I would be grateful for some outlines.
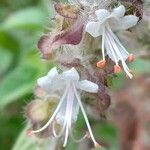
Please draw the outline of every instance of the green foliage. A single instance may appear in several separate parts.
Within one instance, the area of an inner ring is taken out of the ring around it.
[[[139,59],[135,61],[131,64],[132,71],[133,70],[136,76],[137,75],[144,73],[150,73],[150,68],[149,70],[150,65],[150,61],[149,60]]]
[[[1,26],[6,30],[7,29],[28,29],[33,28],[31,29],[35,28],[33,29],[39,28],[44,26],[42,25],[45,25],[46,16],[43,11],[38,8],[34,7],[30,7],[30,8],[23,9],[16,12],[15,12],[8,17],[2,24]]]
[[[22,109],[26,106],[25,102],[33,98],[33,94],[36,84],[36,80],[50,68],[51,66],[41,61],[40,56],[36,47],[39,36],[47,25],[46,25],[48,18],[47,8],[44,7],[43,1],[37,0],[29,0],[25,1],[21,0],[2,0],[0,8],[0,121],[0,144],[2,149],[5,150],[11,149],[12,146],[21,129],[23,124],[22,124],[25,120],[23,116]],[[24,148],[29,149],[29,147],[34,150],[31,144],[28,148],[27,144]],[[14,113],[11,111],[16,110]],[[29,142],[32,140],[28,140]],[[18,148],[23,150],[22,148]]]
[[[17,54],[17,50],[18,51],[20,47],[19,43],[15,37],[8,31],[7,30],[5,31],[1,29],[0,32],[0,43],[1,51],[3,47],[5,52],[5,50],[6,50],[15,54],[16,52]]]
[[[11,53],[9,51],[5,50],[2,48],[0,48],[0,69],[1,67],[0,72],[0,77],[4,71],[5,72],[6,69],[10,67],[13,57]]]
[[[36,68],[29,66],[21,65],[16,68],[9,74],[5,77],[1,83],[0,88],[0,93],[1,97],[0,108],[2,108],[8,104],[8,103],[12,102],[25,95],[26,94],[31,93],[36,82],[35,83],[37,76],[38,78],[38,70]]]
[[[134,76],[138,76],[142,74],[150,73],[150,68],[149,70],[150,66],[150,61],[148,60],[138,59],[134,61],[130,66],[130,67],[133,72]],[[111,80],[111,86],[112,90],[117,90],[122,87],[127,79],[128,78],[126,78],[124,73],[119,74],[116,78],[114,78],[109,79]]]

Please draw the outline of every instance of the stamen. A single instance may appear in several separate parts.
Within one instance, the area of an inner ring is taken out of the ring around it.
[[[74,89],[75,95],[77,99],[82,112],[86,123],[87,127],[89,131],[90,136],[95,146],[96,146],[100,145],[97,143],[93,134],[92,131],[90,124],[88,120],[88,118],[86,114],[83,106],[79,96],[75,87],[74,85]]]
[[[122,70],[120,66],[118,65],[114,65],[114,73],[120,73]]]
[[[128,57],[128,61],[131,62],[135,60],[135,58],[133,54],[130,54]]]
[[[125,61],[122,56],[120,51],[116,44],[116,41],[115,43],[114,39],[115,38],[111,38],[111,34],[108,33],[108,35],[110,42],[112,45],[116,53],[121,60],[123,68],[126,73],[129,77],[130,79],[134,76],[129,72],[129,69],[125,62]],[[108,32],[112,30],[110,29],[109,29]],[[116,35],[112,36],[114,37]],[[109,27],[108,26],[108,28],[109,28]],[[114,44],[113,45],[113,43],[114,43]]]
[[[64,142],[63,147],[65,147],[67,143],[69,134],[69,124],[67,122],[66,131],[65,138]]]
[[[129,70],[130,76],[127,74],[126,73],[126,77],[131,79],[133,76],[132,72],[130,71]]]
[[[107,27],[110,34],[113,38],[110,39],[112,43],[113,41],[116,42],[114,41],[118,42],[116,43],[112,46],[115,46],[114,50],[116,47],[117,49],[116,52],[117,54],[120,58],[124,69],[126,73],[129,77],[131,80],[133,77],[133,76],[130,72],[130,71],[123,58],[119,49],[120,48],[118,48],[119,47],[123,49],[124,51],[124,53],[125,51],[128,56],[129,54],[124,47],[120,42],[117,36],[114,34],[109,26],[109,24],[107,24]],[[117,47],[118,46],[117,45],[116,44],[120,45]]]
[[[104,62],[105,60],[105,25],[103,28],[102,43],[102,58]]]
[[[101,68],[102,70],[104,68],[106,64],[106,60],[102,60],[98,62],[97,63],[97,67]]]
[[[99,148],[103,147],[99,144],[97,142],[94,146],[96,147],[94,148]]]
[[[122,48],[124,52],[128,55],[130,54],[128,52],[123,45],[121,43],[119,39],[112,31],[109,25],[110,24],[107,24],[107,28],[109,31],[109,32],[113,38],[117,43],[120,47],[121,48]]]
[[[90,138],[90,135],[88,131],[85,133],[87,134],[87,138]]]
[[[98,67],[102,69],[104,68],[106,64],[105,55],[105,25],[103,28],[102,41],[102,60],[98,62],[97,63],[97,67]]]
[[[65,120],[62,128],[59,132],[60,133],[56,133],[56,128],[55,124],[56,126],[56,121],[54,121],[52,125],[52,130],[55,137],[57,138],[61,137],[65,129],[66,123],[66,122]]]
[[[114,51],[113,45],[110,40],[109,37],[109,33],[105,33],[107,34],[106,38],[107,42],[106,45],[108,42],[108,45],[113,56],[115,61],[116,65],[120,65],[118,63],[117,57]]]
[[[69,135],[69,131],[71,128],[71,122],[72,112],[73,106],[74,96],[74,92],[72,84],[71,85],[68,92],[67,99],[67,104],[65,117],[66,125],[66,131],[65,138],[64,142],[63,147],[65,147],[67,143]]]
[[[79,139],[77,139],[74,137],[72,131],[71,134],[71,138],[72,138],[74,142],[78,143],[82,141],[89,136],[87,134],[86,132],[85,135]]]
[[[33,130],[32,133],[38,133],[46,129],[52,122],[56,116],[56,115],[58,112],[65,98],[68,91],[70,85],[68,85],[59,103],[56,109],[51,117],[47,123],[41,128],[37,130]]]
[[[28,130],[26,134],[27,134],[27,136],[31,137],[34,133],[33,134],[33,130]]]

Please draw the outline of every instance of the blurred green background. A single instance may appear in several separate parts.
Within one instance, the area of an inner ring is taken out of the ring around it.
[[[0,0],[0,150],[11,150],[17,138],[23,129],[26,125],[24,114],[24,108],[29,101],[33,99],[33,93],[36,83],[37,78],[45,74],[48,69],[50,68],[50,64],[40,59],[40,54],[36,47],[38,39],[42,34],[51,24],[50,19],[52,16],[52,11],[50,5],[50,1],[38,0]],[[101,135],[104,139],[109,141],[115,145],[115,140],[116,134],[115,130],[112,126],[108,125],[102,123],[98,131],[97,136]],[[149,61],[139,60],[132,64],[133,69],[137,73],[143,73],[148,72],[146,68],[150,66]],[[20,141],[15,144],[15,150],[30,150],[28,149],[35,150],[29,143],[30,143],[28,139],[23,137],[23,133],[19,138]],[[120,79],[115,80],[115,83],[112,89],[116,89],[123,84],[121,75]],[[23,143],[25,146],[20,149]],[[141,41],[143,44],[143,38]],[[121,79],[121,82],[117,81]],[[146,66],[143,68],[142,66]],[[70,145],[72,146],[70,141]]]
[[[27,102],[33,98],[33,93],[37,78],[43,74],[49,68],[46,62],[40,60],[40,55],[36,47],[37,42],[44,30],[50,23],[50,14],[51,10],[49,1],[35,0],[0,0],[0,150],[10,150],[20,132],[25,125],[24,108]]]

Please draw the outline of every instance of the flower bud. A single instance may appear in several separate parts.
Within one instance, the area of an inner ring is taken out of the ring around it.
[[[56,104],[57,100],[57,98],[55,97],[53,97],[49,99],[44,101],[39,99],[37,99],[31,102],[27,107],[27,118],[33,123],[40,123],[44,122],[49,119],[52,113],[53,113],[53,109]]]

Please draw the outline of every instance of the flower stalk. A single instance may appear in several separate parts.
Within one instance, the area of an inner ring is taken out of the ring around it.
[[[101,147],[95,138],[85,109],[87,104],[86,97],[84,93],[88,93],[88,99],[100,102],[102,104],[100,112],[105,113],[104,111],[110,106],[110,98],[107,92],[108,80],[108,76],[119,73],[123,70],[130,79],[134,77],[128,67],[127,62],[132,62],[134,59],[134,55],[128,52],[121,42],[116,34],[116,32],[127,30],[134,26],[138,23],[139,19],[138,17],[132,14],[126,14],[126,9],[124,5],[118,4],[115,8],[113,2],[110,0],[93,0],[95,1],[87,0],[68,0],[70,4],[56,3],[54,5],[54,9],[56,13],[54,19],[56,24],[52,32],[42,36],[38,43],[38,47],[41,53],[43,59],[50,60],[57,64],[59,70],[55,67],[50,70],[47,75],[38,79],[37,84],[39,88],[44,94],[39,99],[44,102],[47,102],[52,95],[56,95],[58,99],[57,105],[52,113],[47,120],[43,119],[34,121],[34,115],[28,115],[29,120],[38,126],[27,133],[30,135],[44,133],[42,132],[50,130],[50,134],[57,138],[63,139],[63,147],[67,146],[68,138],[73,137],[72,131],[78,117],[79,111],[81,111],[88,130],[81,140],[74,140],[79,142],[89,136],[95,147]],[[83,106],[82,100],[85,100],[85,106]],[[101,53],[99,56],[98,54],[101,49]],[[32,105],[28,106],[32,109]]]

